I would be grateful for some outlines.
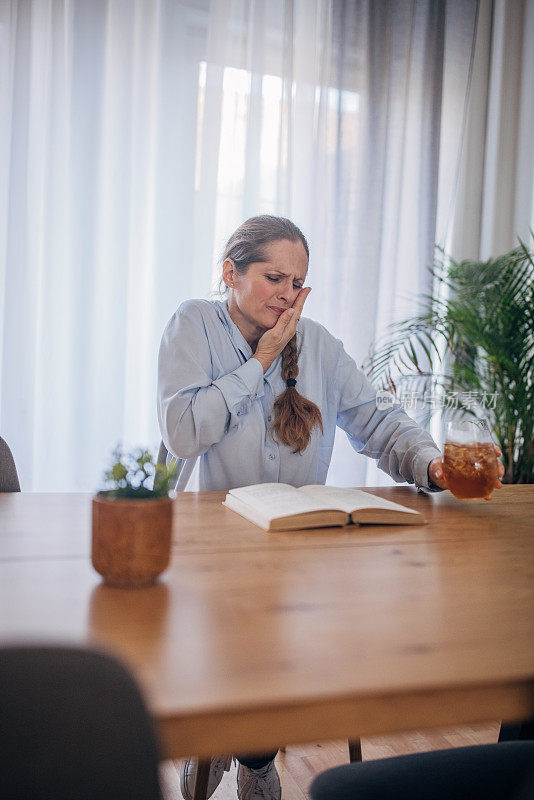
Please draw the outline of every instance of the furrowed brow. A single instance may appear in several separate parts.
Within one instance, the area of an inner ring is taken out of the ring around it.
[[[278,275],[282,276],[283,277],[290,277],[290,275],[279,270],[275,268],[271,270]],[[306,278],[296,277],[292,280],[303,282]]]

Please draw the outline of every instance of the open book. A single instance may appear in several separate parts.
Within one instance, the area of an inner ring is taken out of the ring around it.
[[[424,524],[425,520],[419,512],[376,496],[358,489],[340,488],[322,485],[308,485],[298,488],[283,483],[264,483],[233,489],[228,492],[223,504],[254,523],[268,531],[291,530],[365,523],[384,524]]]

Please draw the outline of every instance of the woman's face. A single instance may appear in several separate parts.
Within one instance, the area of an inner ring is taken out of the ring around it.
[[[266,330],[274,327],[281,313],[292,306],[305,280],[308,264],[306,252],[300,239],[295,242],[284,239],[267,244],[264,249],[265,261],[251,263],[245,275],[239,275],[230,259],[225,260],[223,267],[223,280],[232,290],[228,306],[230,315],[250,345],[254,345]]]

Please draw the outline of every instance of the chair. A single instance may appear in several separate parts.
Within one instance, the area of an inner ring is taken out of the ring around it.
[[[6,800],[161,800],[158,776],[158,749],[152,723],[136,684],[124,667],[112,657],[95,651],[62,647],[13,646],[0,648],[0,798]]]
[[[4,439],[0,436],[0,492],[20,492],[20,485],[13,456],[9,447]]]
[[[315,778],[310,788],[310,800],[394,800],[467,800],[531,800],[534,796],[534,741],[515,741],[429,752],[346,765],[330,769]]]
[[[534,740],[534,719],[529,719],[513,724],[501,724],[498,741],[501,742],[519,740]]]
[[[181,491],[178,488],[179,479],[182,479],[181,487],[185,487],[193,471],[197,459],[189,459],[173,458],[173,462],[175,470],[175,474],[170,487],[173,491]],[[162,440],[159,449],[157,461],[158,465],[166,466],[169,455],[169,452]]]

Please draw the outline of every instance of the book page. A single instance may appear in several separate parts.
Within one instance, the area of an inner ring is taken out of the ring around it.
[[[272,521],[269,516],[256,508],[242,501],[234,495],[228,494],[222,504],[266,530],[268,530]]]
[[[296,514],[283,515],[279,517],[269,517],[257,507],[244,502],[229,492],[222,504],[224,505],[265,530],[270,531],[291,531],[320,527],[344,526],[350,521],[350,517],[342,511],[324,510],[312,511]]]
[[[286,484],[272,483],[265,483],[232,489],[229,493],[245,503],[256,508],[269,519],[308,512],[329,509],[331,506],[326,497],[324,501],[320,498],[315,499],[295,488]]]
[[[324,500],[325,503],[334,508],[338,508],[350,514],[355,511],[362,509],[382,509],[392,511],[399,511],[405,513],[410,513],[419,517],[419,513],[407,507],[358,489],[344,488],[321,485],[309,485],[300,487],[299,491],[305,493],[318,501]]]

